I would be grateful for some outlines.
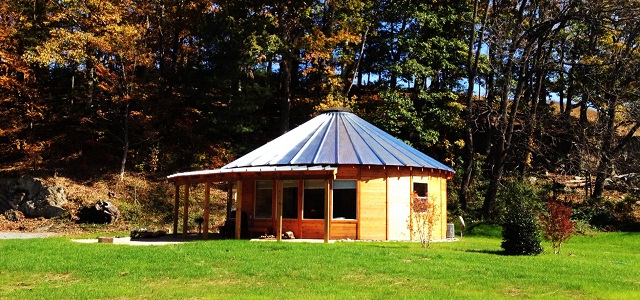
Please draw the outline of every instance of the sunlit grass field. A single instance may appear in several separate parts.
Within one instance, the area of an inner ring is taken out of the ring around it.
[[[600,233],[594,236],[576,236],[564,244],[561,255],[554,255],[549,244],[544,244],[546,252],[538,256],[505,256],[500,254],[501,237],[476,235],[465,237],[458,242],[432,243],[429,249],[420,248],[420,243],[402,242],[338,242],[333,244],[260,242],[228,240],[199,241],[176,245],[140,246],[77,243],[66,237],[24,240],[0,240],[0,299],[385,299],[640,299],[640,233]]]

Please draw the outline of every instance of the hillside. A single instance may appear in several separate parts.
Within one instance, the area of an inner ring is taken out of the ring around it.
[[[6,137],[10,135],[20,136],[20,132],[5,132],[0,146],[8,153],[0,159],[0,178],[25,175],[43,178],[49,185],[63,187],[70,201],[65,206],[67,213],[62,217],[50,220],[21,218],[18,222],[12,222],[0,216],[0,230],[47,231],[78,233],[97,230],[102,231],[125,232],[141,227],[168,230],[172,228],[173,198],[173,188],[167,184],[164,178],[173,172],[160,162],[154,173],[146,167],[136,170],[128,170],[122,180],[117,172],[118,157],[116,148],[105,146],[100,147],[86,146],[79,151],[61,150],[65,144],[73,143],[77,138],[71,126],[61,130],[49,130],[47,126],[36,126],[28,130],[29,134],[37,134],[42,138],[41,143],[43,147],[27,148],[8,143]],[[539,185],[555,183],[571,190],[570,199],[575,203],[581,203],[588,190],[586,178],[577,174],[568,174],[548,169],[546,164],[535,165],[540,160],[535,160],[531,170],[539,170],[529,175],[540,180]],[[99,200],[105,200],[113,203],[120,209],[121,217],[116,223],[108,225],[76,224],[77,212],[81,207],[94,204]],[[606,190],[605,199],[613,203],[611,215],[640,220],[640,204],[627,205],[628,194],[633,188],[625,191]],[[223,224],[226,211],[226,193],[215,189],[213,193],[213,208],[212,229]],[[192,213],[190,217],[192,230],[197,230],[195,219],[200,215],[203,196],[202,187],[196,187],[192,194]],[[208,162],[199,167],[213,166],[231,158],[230,151],[212,151],[216,156],[206,157]],[[171,155],[171,148],[157,150],[159,157]],[[548,156],[545,161],[561,161],[563,157]],[[589,110],[589,120],[594,120],[597,116],[595,111]],[[455,196],[455,186],[450,186],[450,195]],[[136,162],[145,162],[144,158],[134,158]],[[577,117],[575,110],[571,113],[573,118]],[[561,152],[555,151],[548,151],[552,154]],[[560,122],[556,120],[547,123]]]

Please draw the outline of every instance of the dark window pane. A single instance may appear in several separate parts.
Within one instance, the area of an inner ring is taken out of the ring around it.
[[[324,219],[324,205],[325,197],[324,180],[306,180],[305,183],[304,193],[303,214],[304,219]]]
[[[413,185],[414,189],[414,192],[417,193],[418,197],[427,197],[428,195],[428,185],[427,183],[423,183],[415,182]]]
[[[356,209],[357,203],[356,199],[357,195],[356,186],[356,181],[346,180],[342,180],[338,181],[334,181],[333,190],[333,219],[356,219]]]
[[[428,195],[428,183],[423,183],[416,182],[413,184],[414,190],[414,195],[416,196],[412,201],[412,209],[416,212],[428,212],[429,208]]]
[[[256,184],[255,199],[255,203],[254,218],[258,218],[267,219],[272,217],[272,188],[273,186],[272,181],[257,181]]]
[[[282,210],[283,218],[290,219],[297,219],[298,215],[298,181],[297,180],[293,181],[283,181],[283,208]]]

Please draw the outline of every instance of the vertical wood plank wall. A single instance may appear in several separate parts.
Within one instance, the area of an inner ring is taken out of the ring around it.
[[[447,204],[448,200],[447,193],[447,180],[441,177],[439,177],[440,184],[441,202],[440,200],[441,205],[440,209],[441,217],[440,216],[442,232],[440,239],[444,239],[446,238],[447,226],[448,221],[447,218]]]
[[[447,179],[435,176],[412,176],[412,183],[420,182],[428,184],[428,193],[429,201],[434,201],[436,204],[436,212],[439,216],[434,227],[432,235],[432,239],[442,239],[446,238],[447,210],[446,180]],[[419,239],[414,230],[413,235],[413,239],[415,240]]]
[[[395,170],[390,170],[388,175],[389,187],[388,196],[389,194],[389,225],[388,223],[389,240],[408,240],[411,238],[409,228],[410,217],[411,183],[410,177],[402,173],[409,173]]]
[[[434,227],[433,235],[432,239],[442,239],[446,238],[446,226],[447,222],[446,213],[446,184],[443,192],[441,182],[442,178],[432,176],[429,179],[429,194],[430,200],[435,201],[436,205],[437,205],[436,210],[439,215],[439,217]]]
[[[360,226],[359,238],[365,240],[386,240],[386,234],[387,226],[386,222],[387,216],[386,182],[384,177],[379,173],[385,170],[369,169],[362,168],[361,172],[360,195],[361,199],[360,204],[360,218],[359,222]]]

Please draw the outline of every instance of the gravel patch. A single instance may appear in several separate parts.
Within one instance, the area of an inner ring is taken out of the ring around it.
[[[16,232],[0,231],[0,239],[22,239],[39,238],[43,238],[55,236],[57,235],[57,233],[45,232],[31,233],[33,232]]]
[[[135,239],[133,240],[129,237],[113,237],[112,242],[106,242],[113,244],[131,245],[138,246],[159,245],[180,244],[186,242],[186,240],[173,238],[171,237],[162,238],[140,239]],[[100,241],[97,239],[72,239],[72,241],[80,243],[97,243]]]

